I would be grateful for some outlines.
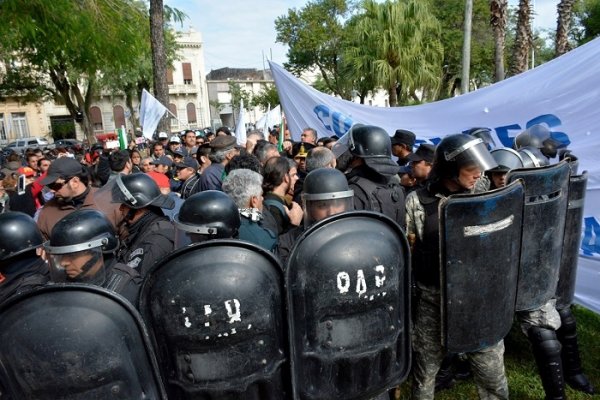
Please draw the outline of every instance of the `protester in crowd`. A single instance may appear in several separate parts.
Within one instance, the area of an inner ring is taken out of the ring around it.
[[[307,172],[320,168],[336,168],[336,159],[334,153],[329,149],[325,147],[316,147],[308,152],[306,159],[306,168]]]
[[[212,151],[211,146],[210,148],[210,143],[205,143],[198,147],[196,154],[196,159],[199,164],[199,168],[198,172],[201,174],[210,166],[211,162],[209,156]]]
[[[175,151],[181,150],[184,154],[185,156],[185,153],[182,149],[181,142],[181,138],[177,135],[172,135],[169,140],[168,145],[168,149],[166,150],[166,154],[172,157],[174,156]]]
[[[22,212],[32,217],[34,216],[37,210],[41,205],[36,199],[32,193],[32,184],[36,178],[36,172],[28,166],[24,167],[20,167],[17,171],[17,180],[21,179],[20,176],[24,176],[24,180],[25,186],[20,188],[18,186],[16,191],[9,192],[10,201],[9,202],[9,206],[10,210],[15,211]]]
[[[237,169],[230,172],[223,182],[223,191],[231,197],[239,210],[241,221],[238,238],[244,240],[254,243],[272,252],[277,244],[277,234],[264,226],[263,221],[263,194],[262,185],[263,177],[257,172],[246,169]]]
[[[155,170],[155,165],[151,162],[153,162],[153,158],[151,157],[146,157],[144,158],[143,158],[140,164],[141,172],[147,173]]]
[[[302,220],[303,213],[299,204],[290,200],[298,180],[297,170],[295,162],[285,157],[273,157],[266,162],[263,173],[264,177],[263,183],[264,199],[264,207],[275,218],[276,233],[280,235],[288,231],[294,227],[299,226]]]
[[[303,130],[300,136],[301,138],[301,142],[306,143],[312,144],[312,145],[316,146],[318,137],[316,130],[308,127],[308,128],[303,129]]]
[[[201,176],[198,170],[198,162],[192,157],[186,156],[181,163],[175,165],[177,173],[177,178],[181,183],[179,190],[180,197],[184,200],[201,190],[201,183],[200,185]]]
[[[173,166],[173,161],[168,156],[164,155],[159,158],[151,162],[154,166],[154,170],[159,173],[161,173],[165,175],[169,178],[171,178],[171,169]]]
[[[46,177],[41,180],[41,184],[48,187],[54,194],[54,198],[46,203],[39,213],[38,221],[38,225],[45,238],[49,238],[52,227],[61,219],[67,215],[79,209],[97,208],[94,199],[94,195],[97,189],[88,186],[89,180],[89,176],[87,170],[78,162],[74,159],[66,157],[61,157],[54,161],[48,170]],[[116,221],[111,221],[116,226]]]
[[[415,152],[408,155],[410,167],[410,175],[413,180],[411,186],[405,190],[408,193],[424,186],[427,179],[432,168],[434,156],[435,146],[431,144],[424,143],[419,146]]]
[[[129,151],[129,155],[131,160],[132,165],[131,169],[131,173],[135,173],[142,172],[141,167],[141,159],[142,161],[141,153],[137,150],[134,149]]]
[[[253,130],[246,135],[246,140],[245,147],[247,152],[253,155],[253,151],[255,146],[258,141],[263,140],[264,140],[264,137],[262,133],[256,130]]]
[[[153,147],[152,158],[155,160],[159,159],[161,157],[166,155],[165,153],[165,149],[164,145],[160,142],[156,142],[158,143],[154,143]]]
[[[127,231],[127,237],[121,236],[122,244],[119,249],[118,260],[134,269],[143,277],[155,262],[173,250],[174,236],[174,229],[168,217],[164,215],[162,208],[173,209],[175,205],[173,200],[169,196],[162,194],[158,186],[152,178],[146,174],[134,174],[116,177],[116,184],[113,189],[113,202],[120,204],[120,208]]]
[[[256,144],[254,148],[254,154],[258,159],[260,163],[263,167],[268,160],[273,157],[279,157],[280,155],[277,146],[264,140],[259,140]]]
[[[194,131],[192,130],[186,130],[184,136],[183,135],[184,142],[181,148],[185,156],[189,156],[191,157],[196,154],[197,149],[196,142],[196,135]]]
[[[211,161],[211,165],[202,173],[200,180],[200,190],[221,190],[222,181],[225,173],[225,167],[233,157],[240,153],[236,147],[236,141],[235,137],[225,135],[216,137],[210,144],[211,150],[209,157]]]

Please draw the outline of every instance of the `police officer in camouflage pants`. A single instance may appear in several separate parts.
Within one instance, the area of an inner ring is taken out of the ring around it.
[[[439,260],[439,227],[438,204],[441,199],[455,193],[468,193],[474,190],[475,184],[485,169],[494,165],[489,163],[489,153],[481,141],[467,135],[459,134],[445,137],[437,147],[430,181],[425,187],[409,194],[406,203],[407,234],[413,247],[413,262],[412,267],[417,289],[415,311],[413,318],[413,384],[412,391],[413,399],[421,400],[434,398],[435,378],[446,352],[441,343],[441,307]],[[480,399],[508,399],[508,386],[503,361],[504,343],[502,341],[481,350],[467,354],[474,377]]]

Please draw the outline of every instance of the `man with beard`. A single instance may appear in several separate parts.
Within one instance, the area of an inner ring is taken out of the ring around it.
[[[94,199],[94,194],[97,189],[88,186],[89,176],[86,170],[77,160],[65,157],[61,157],[54,161],[49,168],[46,177],[42,179],[40,183],[45,186],[54,193],[54,198],[45,204],[39,213],[39,217],[37,222],[41,232],[45,238],[49,238],[53,226],[64,217],[74,211],[81,209],[97,209]]]

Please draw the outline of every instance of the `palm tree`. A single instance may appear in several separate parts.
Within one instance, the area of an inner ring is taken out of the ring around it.
[[[572,11],[575,1],[576,0],[561,0],[557,6],[558,15],[557,22],[557,28],[555,40],[555,56],[559,56],[570,50],[570,47],[568,39],[568,33],[570,28]]]
[[[504,79],[505,75],[504,64],[504,59],[505,39],[507,22],[508,8],[508,0],[490,0],[490,7],[491,17],[490,21],[494,36],[494,63],[495,67],[494,82],[498,82]]]
[[[409,0],[402,2],[388,0],[383,3],[378,3],[373,0],[367,0],[364,4],[365,12],[358,24],[361,35],[364,41],[363,45],[373,50],[374,58],[371,64],[376,82],[388,90],[390,106],[396,106],[400,102],[406,101],[409,97],[417,98],[416,92],[421,91],[425,93],[437,91],[440,85],[441,69],[441,64],[443,57],[443,48],[439,38],[441,29],[439,23],[429,10],[428,2],[416,0]],[[365,59],[360,59],[363,68],[368,65]]]
[[[529,53],[533,39],[531,24],[531,16],[532,12],[530,0],[520,0],[518,11],[517,29],[515,41],[513,49],[511,64],[509,73],[512,75],[518,74],[527,70],[528,65]]]

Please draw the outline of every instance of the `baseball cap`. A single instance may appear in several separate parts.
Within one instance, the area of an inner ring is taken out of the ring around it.
[[[158,134],[158,138],[160,139],[164,139],[168,138],[168,134],[165,132],[159,132]]]
[[[41,180],[40,184],[45,186],[54,182],[59,179],[66,179],[81,174],[83,171],[83,166],[76,160],[72,158],[65,157],[61,157],[52,162],[47,172],[46,177]]]
[[[20,175],[25,175],[26,177],[30,177],[35,175],[35,171],[32,168],[28,167],[21,167],[17,169],[17,174]]]
[[[175,135],[174,135],[169,139],[169,143],[181,143],[181,140],[179,136]]]
[[[174,165],[178,168],[191,168],[195,170],[197,170],[199,166],[197,160],[192,157],[187,156],[189,157],[184,157],[184,158],[181,163],[177,163]]]
[[[407,158],[412,162],[418,162],[423,160],[429,163],[433,163],[434,158],[435,146],[431,144],[423,143],[418,148],[414,153],[409,154]]]
[[[172,160],[167,156],[162,156],[157,159],[151,162],[151,164],[155,165],[159,165],[172,166],[173,164]]]

